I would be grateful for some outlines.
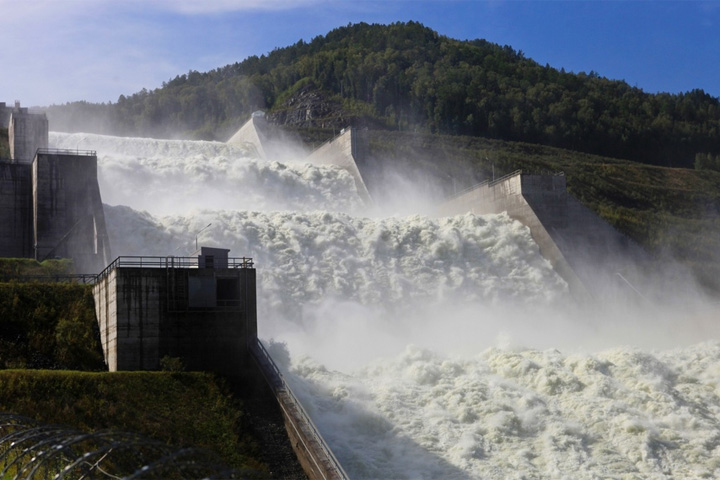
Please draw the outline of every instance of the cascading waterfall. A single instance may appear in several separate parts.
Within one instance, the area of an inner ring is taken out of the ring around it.
[[[244,149],[219,143],[120,138],[94,135],[51,133],[50,144],[56,148],[97,150],[100,186],[105,208],[111,243],[115,255],[186,255],[193,251],[197,234],[201,244],[231,249],[231,256],[253,256],[258,270],[258,328],[273,355],[347,472],[355,479],[516,478],[707,478],[720,477],[720,347],[716,314],[689,303],[682,311],[643,306],[609,305],[604,311],[571,305],[566,284],[541,256],[527,229],[504,215],[464,215],[448,218],[368,216],[355,192],[352,177],[340,168],[253,160]]]

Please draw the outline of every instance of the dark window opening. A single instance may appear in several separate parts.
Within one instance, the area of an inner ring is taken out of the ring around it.
[[[215,279],[211,276],[189,276],[188,281],[188,306],[191,308],[215,308],[216,304]]]
[[[240,297],[239,278],[217,278],[217,306],[236,306],[240,305]]]

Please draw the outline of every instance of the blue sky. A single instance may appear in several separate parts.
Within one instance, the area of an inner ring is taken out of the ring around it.
[[[0,78],[0,101],[20,100],[26,106],[57,104],[77,100],[97,102],[117,101],[118,96],[158,87],[165,81],[190,70],[206,71],[320,35],[351,22],[386,23],[416,20],[446,36],[459,39],[480,38],[523,51],[526,57],[574,72],[593,70],[605,77],[623,80],[646,91],[679,93],[699,87],[715,97],[720,97],[720,1],[652,1],[384,0],[0,0],[0,35],[2,74]]]

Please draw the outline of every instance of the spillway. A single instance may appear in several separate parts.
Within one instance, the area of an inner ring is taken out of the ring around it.
[[[50,133],[51,147],[93,149],[98,153],[98,174],[112,250],[117,255],[187,255],[198,243],[231,249],[231,254],[253,256],[258,270],[258,327],[260,335],[346,471],[352,479],[422,478],[710,478],[720,476],[720,347],[716,308],[688,298],[677,309],[644,304],[589,306],[572,304],[567,284],[541,255],[527,228],[505,215],[459,215],[437,219],[417,215],[397,217],[390,212],[366,211],[350,174],[336,167],[254,159],[244,148],[217,143],[120,138],[85,134]]]

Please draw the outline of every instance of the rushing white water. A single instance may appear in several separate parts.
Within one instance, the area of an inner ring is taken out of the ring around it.
[[[695,305],[681,312],[646,305],[639,309],[616,305],[600,313],[568,304],[567,286],[540,255],[526,228],[504,215],[464,215],[439,220],[421,216],[365,218],[350,175],[337,168],[252,160],[244,150],[210,142],[163,141],[52,133],[52,147],[98,150],[101,192],[106,203],[106,216],[115,255],[184,255],[194,250],[196,234],[201,244],[229,248],[234,256],[253,256],[258,270],[259,328],[296,391],[350,476],[355,479],[518,478],[720,478],[720,349],[716,310],[699,312]]]
[[[104,202],[113,205],[125,205],[140,210],[149,209],[156,215],[191,212],[204,205],[231,210],[304,210],[319,209],[337,211],[354,211],[362,204],[354,193],[354,180],[345,170],[332,167],[318,167],[308,164],[300,164],[293,167],[274,162],[256,161],[249,158],[247,149],[216,142],[195,142],[114,137],[88,134],[60,134],[50,132],[50,142],[55,148],[68,149],[96,150],[98,156],[100,189]]]

